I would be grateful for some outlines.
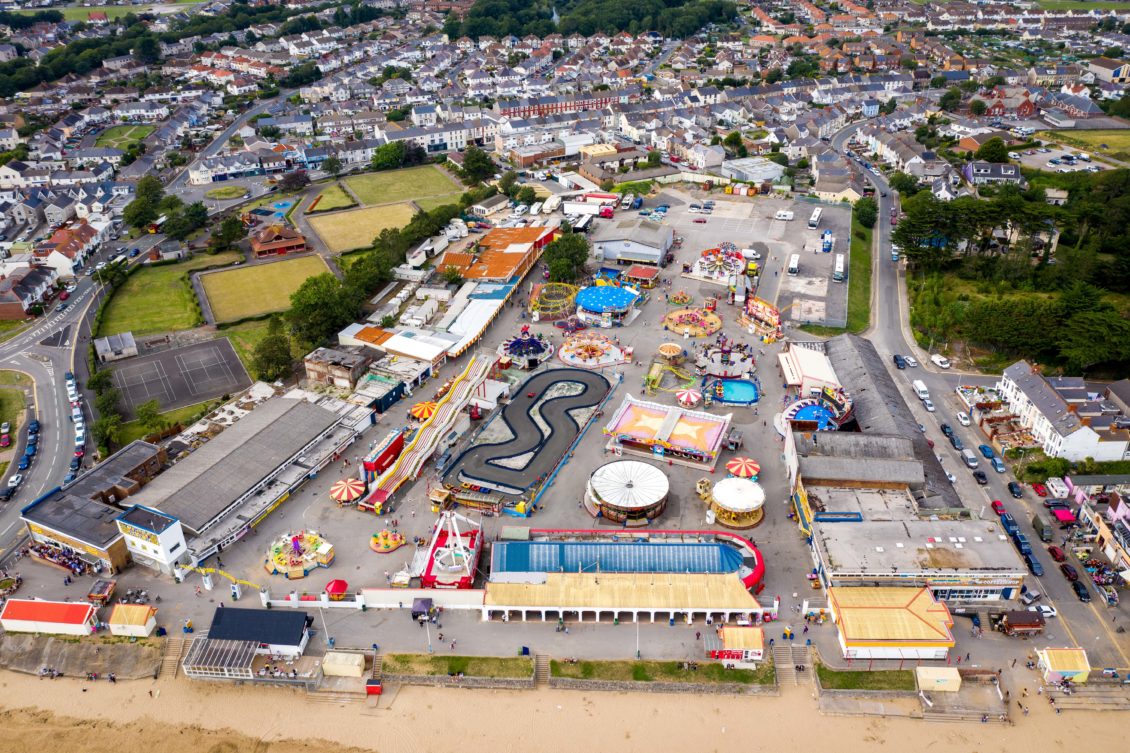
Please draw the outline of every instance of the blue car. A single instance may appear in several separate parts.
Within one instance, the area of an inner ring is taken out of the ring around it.
[[[1044,575],[1044,570],[1039,561],[1030,554],[1024,556],[1024,559],[1030,571],[1033,575],[1038,577]]]
[[[997,473],[1005,473],[1007,469],[1001,459],[997,457],[993,457],[990,461],[991,465]]]
[[[31,462],[31,458],[25,454],[21,458],[18,464],[18,470],[27,470],[30,466]]]
[[[983,457],[990,460],[996,455],[993,450],[990,446],[985,444],[981,444],[978,448]]]
[[[27,447],[25,452],[28,457],[34,457],[37,452],[37,444],[29,444]]]
[[[70,471],[64,478],[63,483],[69,483],[75,479],[77,475],[74,471]]]

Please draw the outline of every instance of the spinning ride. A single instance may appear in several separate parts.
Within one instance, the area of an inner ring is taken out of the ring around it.
[[[574,368],[595,369],[627,362],[631,356],[631,348],[622,348],[609,337],[595,332],[586,331],[577,333],[567,338],[559,350],[559,359]]]
[[[645,525],[659,516],[665,508],[669,490],[669,480],[662,470],[650,464],[633,460],[620,460],[605,464],[592,473],[588,481],[584,503],[590,514],[630,526]]]
[[[555,321],[572,316],[576,309],[575,299],[578,291],[577,286],[555,282],[536,285],[529,299],[529,309],[532,321]]]
[[[718,524],[735,529],[743,529],[755,527],[763,521],[764,515],[765,492],[761,486],[752,480],[731,476],[715,484],[707,500],[708,508],[708,522],[714,522],[710,520],[711,514]]]
[[[672,311],[663,317],[664,329],[686,337],[705,337],[720,331],[723,323],[718,315],[705,309],[695,308],[683,308]]]
[[[507,359],[519,368],[526,370],[532,370],[545,361],[552,355],[552,348],[547,338],[540,334],[532,334],[529,325],[524,325],[519,334],[501,343],[497,351],[500,357]]]
[[[334,547],[314,530],[307,530],[296,532],[289,532],[282,535],[271,544],[264,562],[265,570],[271,574],[280,574],[289,579],[300,579],[306,577],[315,567],[329,567],[335,556]]]

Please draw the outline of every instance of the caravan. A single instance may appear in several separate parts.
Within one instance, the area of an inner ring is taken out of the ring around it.
[[[791,276],[796,276],[799,272],[799,266],[800,258],[799,254],[792,254],[789,258],[787,269],[787,274]]]

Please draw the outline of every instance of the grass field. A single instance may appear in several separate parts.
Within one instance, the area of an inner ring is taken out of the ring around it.
[[[161,414],[169,426],[179,423],[186,424],[197,417],[208,405],[203,403],[172,410]],[[122,425],[122,437],[119,444],[123,446],[137,439],[142,439],[150,434],[149,430],[142,426],[137,420],[127,422]]]
[[[267,320],[254,320],[222,328],[222,333],[227,336],[244,366],[253,377],[257,374],[253,367],[254,349],[267,334],[268,324]]]
[[[871,311],[870,306],[871,298],[873,231],[860,225],[853,215],[850,253],[847,328],[850,332],[861,333],[869,327]],[[863,239],[857,236],[862,233]]]
[[[462,672],[467,677],[516,678],[530,678],[533,674],[533,662],[531,658],[508,657],[479,657],[412,654],[392,654],[384,657],[383,671],[391,673],[436,676]]]
[[[233,185],[229,185],[212,189],[206,192],[205,197],[214,200],[229,200],[242,198],[248,194],[249,190],[243,186]]]
[[[817,672],[822,687],[826,689],[855,690],[882,690],[913,691],[917,689],[913,670],[849,671],[837,671],[817,663]]]
[[[128,6],[102,6],[90,7],[74,6],[16,10],[13,12],[30,15],[40,11],[48,10],[61,12],[67,21],[78,21],[87,22],[89,12],[101,11],[106,13],[108,19],[112,20],[132,13],[137,14],[151,11],[155,5],[197,5],[201,4],[200,0],[162,0],[161,2],[150,5]]]
[[[462,188],[438,168],[430,165],[405,169],[366,174],[346,178],[345,182],[362,203],[366,206],[461,193]]]
[[[95,146],[100,147],[116,148],[124,151],[131,143],[141,141],[155,130],[155,126],[147,125],[122,125],[109,128],[100,133],[96,139]]]
[[[290,297],[308,277],[328,272],[328,268],[319,256],[309,256],[215,272],[202,276],[202,282],[217,322],[233,321],[288,309],[290,304]]]
[[[0,342],[6,341],[19,334],[31,324],[28,320],[0,320]]]
[[[1036,134],[1036,138],[1058,141],[1091,152],[1108,155],[1119,160],[1130,161],[1130,129],[1116,130],[1062,130],[1043,132]]]
[[[27,403],[23,390],[16,388],[0,388],[0,423],[8,421],[11,425],[11,433],[13,437],[13,444],[15,444],[15,433],[20,423],[17,419],[22,415]]]
[[[414,211],[408,202],[384,206],[365,208],[335,213],[331,215],[321,216],[308,216],[307,220],[329,249],[334,252],[341,252],[370,246],[374,238],[385,228],[400,228],[407,224],[412,218]]]
[[[617,681],[656,682],[772,684],[776,675],[771,663],[766,662],[756,669],[739,669],[727,670],[720,664],[703,662],[696,671],[683,669],[680,662],[670,661],[583,661],[575,663],[551,661],[551,673],[552,677]]]
[[[423,211],[430,211],[438,207],[449,204],[457,204],[462,194],[458,192],[448,194],[422,198],[416,199],[415,202]]]
[[[188,272],[206,267],[228,264],[241,260],[243,255],[233,251],[214,255],[202,255],[178,264],[143,268],[132,274],[107,303],[98,336],[104,336],[130,331],[137,335],[142,335],[188,329],[200,325],[195,297],[185,276]]]
[[[317,203],[313,211],[321,212],[342,209],[356,206],[356,202],[352,198],[340,185],[335,183],[327,187],[317,198]]]

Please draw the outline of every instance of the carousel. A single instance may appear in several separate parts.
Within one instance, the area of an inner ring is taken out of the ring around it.
[[[683,276],[722,286],[729,286],[732,279],[745,273],[746,263],[739,250],[734,244],[727,242],[716,248],[707,249],[701,252],[700,257],[691,264],[683,264]]]
[[[633,460],[618,460],[606,464],[596,469],[588,480],[584,502],[585,507],[593,516],[630,526],[642,526],[659,517],[665,508],[669,491],[669,482],[665,473],[659,468],[644,462]]]
[[[331,487],[329,491],[329,495],[332,500],[337,503],[339,507],[352,504],[364,495],[366,488],[364,481],[354,478],[350,478],[337,481]]]
[[[501,359],[523,370],[533,370],[550,358],[553,352],[552,346],[548,339],[542,334],[532,334],[529,325],[523,325],[519,334],[501,343],[497,352]]]
[[[576,294],[576,315],[581,321],[590,326],[607,328],[626,325],[638,310],[636,307],[640,300],[640,293],[633,288],[606,284],[584,288]]]
[[[298,532],[283,534],[270,545],[267,556],[264,561],[264,566],[267,572],[273,575],[282,575],[291,580],[304,578],[317,567],[330,567],[335,557],[334,547],[314,530],[306,530]]]
[[[578,290],[576,286],[564,283],[553,282],[535,285],[529,299],[529,313],[532,321],[556,321],[568,318],[574,315],[576,308],[575,300]]]
[[[663,319],[664,329],[687,338],[693,337],[697,338],[710,336],[721,330],[722,322],[719,316],[714,312],[701,308],[683,308],[674,310],[665,315]]]
[[[559,349],[558,356],[560,360],[570,366],[585,369],[597,369],[631,361],[633,349],[619,346],[618,338],[613,339],[599,333],[588,331],[582,331],[569,336]]]
[[[737,529],[746,529],[755,527],[764,520],[765,490],[755,481],[737,476],[731,476],[710,486],[710,479],[704,479],[699,482],[698,489],[699,494],[707,505],[707,523],[716,523],[725,527]]]

